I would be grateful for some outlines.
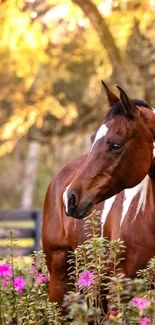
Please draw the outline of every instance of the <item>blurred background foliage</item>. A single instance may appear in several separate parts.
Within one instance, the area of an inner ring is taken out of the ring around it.
[[[0,0],[0,208],[42,208],[46,189],[51,179],[62,165],[80,152],[87,151],[90,145],[90,135],[103,119],[104,113],[108,107],[106,99],[99,80],[103,79],[115,92],[117,83],[126,90],[131,97],[145,99],[151,105],[155,107],[155,0],[41,0]]]

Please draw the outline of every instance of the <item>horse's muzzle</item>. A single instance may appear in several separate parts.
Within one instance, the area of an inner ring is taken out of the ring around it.
[[[86,204],[79,206],[68,206],[68,212],[67,210],[66,215],[77,219],[82,219],[88,215],[90,214],[92,206],[92,203],[88,203],[90,204]]]

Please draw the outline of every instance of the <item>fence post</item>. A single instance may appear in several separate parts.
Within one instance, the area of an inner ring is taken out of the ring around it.
[[[41,229],[42,213],[43,212],[36,211],[32,213],[33,217],[35,221],[35,239],[34,237],[35,241],[34,250],[37,251],[39,251],[41,248],[40,242],[41,238],[40,239],[41,235],[40,237]]]

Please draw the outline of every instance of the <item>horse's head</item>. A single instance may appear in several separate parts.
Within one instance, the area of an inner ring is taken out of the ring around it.
[[[148,121],[147,114],[153,114],[144,101],[130,99],[123,90],[119,86],[118,88],[120,92],[120,99],[110,91],[103,82],[107,94],[110,105],[110,109],[104,119],[102,124],[93,137],[93,143],[87,158],[84,164],[75,176],[73,180],[64,193],[64,200],[66,212],[67,215],[80,219],[87,215],[94,205],[114,195],[124,189],[132,187],[141,182],[148,172],[151,164],[153,149],[153,136],[151,131],[151,127]],[[149,111],[150,112],[145,114],[145,111]]]

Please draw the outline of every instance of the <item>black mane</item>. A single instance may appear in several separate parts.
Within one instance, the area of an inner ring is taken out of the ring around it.
[[[122,113],[121,104],[120,100],[118,103],[117,103],[113,106],[112,107],[108,112],[106,116],[107,117],[114,117],[114,116]],[[149,108],[147,109],[151,109],[151,108],[145,101],[137,99],[133,99],[133,100],[137,106]]]

